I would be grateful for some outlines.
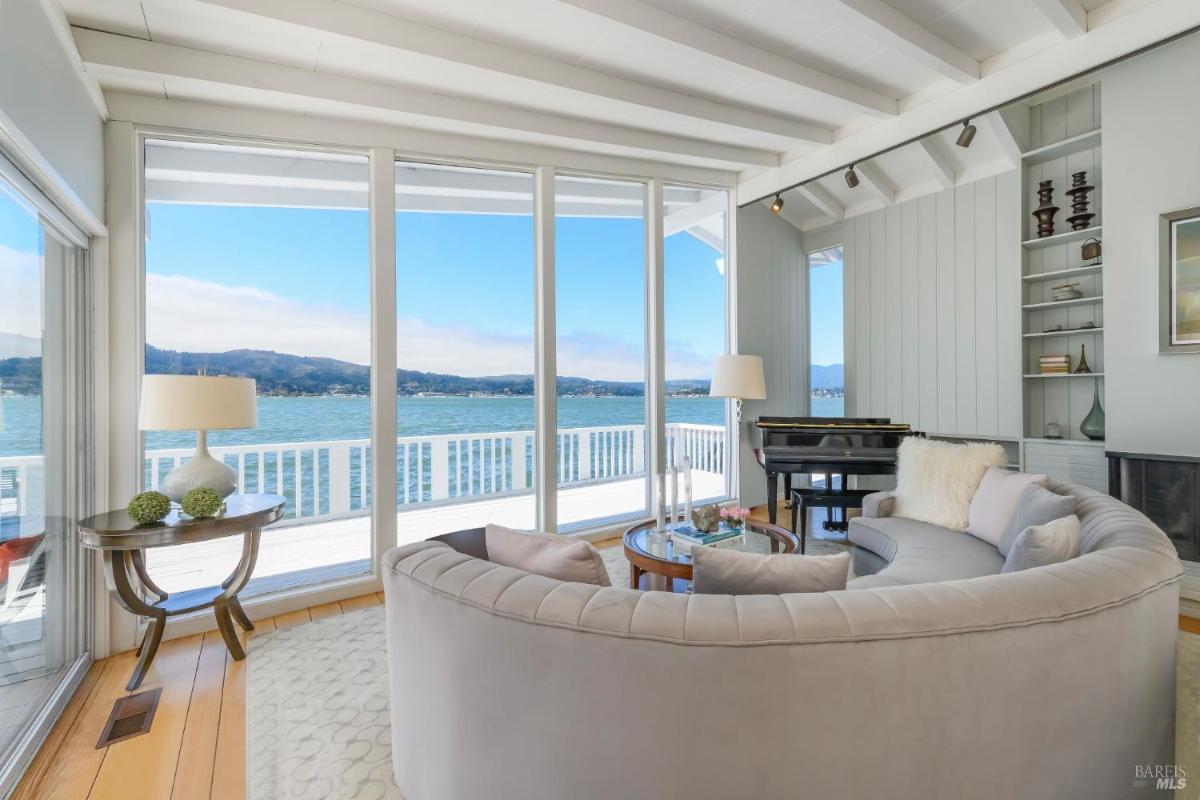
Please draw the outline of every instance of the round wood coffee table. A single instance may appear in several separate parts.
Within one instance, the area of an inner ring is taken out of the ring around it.
[[[676,547],[676,542],[668,539],[665,534],[655,531],[655,520],[647,519],[634,524],[624,534],[624,553],[630,564],[630,586],[634,589],[656,589],[679,592],[685,592],[693,574],[690,546]],[[747,520],[745,533],[739,543],[729,546],[745,552],[770,553],[799,553],[801,539],[786,529],[760,520]]]
[[[139,657],[127,686],[131,692],[140,685],[154,658],[168,618],[212,607],[221,634],[233,658],[239,661],[246,656],[234,629],[235,622],[246,630],[254,629],[237,596],[249,580],[254,569],[262,529],[283,517],[285,497],[268,494],[235,494],[226,498],[224,511],[214,518],[193,518],[182,515],[176,506],[162,522],[138,525],[123,509],[95,515],[78,522],[79,538],[84,548],[102,551],[104,576],[110,593],[120,606],[132,613],[150,619],[139,650]],[[170,596],[149,577],[145,562],[145,549],[211,540],[233,535],[243,535],[242,555],[232,574],[219,586],[188,590]],[[152,595],[155,599],[149,603],[145,598]]]

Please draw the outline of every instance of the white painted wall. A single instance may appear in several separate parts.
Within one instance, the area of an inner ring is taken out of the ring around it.
[[[766,502],[765,475],[755,461],[752,449],[761,445],[759,433],[751,424],[759,415],[804,415],[808,407],[809,383],[807,357],[807,283],[804,265],[804,241],[800,231],[759,204],[737,210],[737,340],[739,353],[759,355],[763,358],[767,390],[767,400],[744,402],[743,411],[742,446],[740,456],[740,494],[742,503],[753,506]]]
[[[1159,355],[1158,350],[1158,216],[1163,213],[1200,206],[1200,88],[1192,78],[1200,73],[1200,36],[1191,36],[1109,69],[1102,75],[1104,200],[1104,264],[1107,427],[1107,449],[1111,451],[1190,456],[1200,456],[1200,355]]]
[[[1020,433],[1020,252],[1017,240],[1018,175],[1015,170],[853,218],[841,225],[846,283],[846,415],[889,417],[930,433],[978,437],[1018,437]]]
[[[51,172],[49,180],[60,179],[64,187],[39,186],[53,199],[65,206],[72,205],[57,189],[64,189],[78,200],[96,220],[104,220],[104,175],[103,126],[100,114],[67,56],[41,3],[36,0],[0,0],[0,134],[19,149],[36,151],[23,153]],[[31,174],[30,178],[41,185],[47,181],[46,176]],[[30,163],[18,164],[28,172],[35,172]],[[77,219],[82,226],[94,228]]]

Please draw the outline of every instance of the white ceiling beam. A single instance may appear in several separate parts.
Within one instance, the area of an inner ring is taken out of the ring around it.
[[[398,17],[334,0],[192,0],[204,13],[242,23],[258,21],[325,37],[335,37],[352,45],[374,46],[387,51],[409,53],[571,91],[749,131],[769,133],[803,142],[822,144],[831,141],[830,130],[787,117],[739,107],[573,65],[514,48],[403,20]]]
[[[718,215],[725,213],[728,209],[728,195],[724,192],[714,192],[706,198],[665,215],[663,225],[664,237],[700,224]]]
[[[938,73],[959,83],[969,83],[979,79],[981,72],[980,63],[898,11],[883,0],[815,0],[817,8],[869,37]]]
[[[193,81],[346,106],[389,111],[412,118],[414,123],[421,119],[451,120],[458,122],[668,154],[680,154],[719,162],[763,166],[778,166],[778,155],[770,151],[711,142],[515,108],[492,102],[448,96],[386,84],[159,43],[75,27],[73,31],[84,62],[90,72],[140,78]]]
[[[841,220],[845,218],[845,208],[835,199],[833,195],[816,181],[812,181],[806,184],[796,187],[795,191],[811,203],[824,215],[835,220]]]
[[[979,121],[989,128],[997,140],[1006,158],[1013,168],[1019,167],[1024,147],[1019,134],[1010,124],[1001,112],[997,110],[984,115]]]
[[[879,169],[875,162],[856,164],[855,169],[860,180],[860,186],[885,205],[891,205],[895,203],[895,189]]]
[[[1074,38],[1086,34],[1088,29],[1088,17],[1087,12],[1078,0],[1034,0],[1035,4],[1044,16],[1067,38]]]
[[[931,169],[937,182],[943,189],[955,186],[956,182],[956,168],[942,149],[941,143],[931,136],[918,141],[916,149],[918,153],[922,154],[926,163]]]
[[[558,0],[564,3],[679,46],[740,68],[745,74],[755,77],[767,76],[786,82],[815,101],[876,118],[892,117],[898,113],[898,101],[854,83],[827,74],[774,54],[637,0]]]
[[[694,226],[687,229],[686,233],[699,241],[716,250],[723,253],[725,249],[725,245],[723,237],[713,233],[700,226]]]

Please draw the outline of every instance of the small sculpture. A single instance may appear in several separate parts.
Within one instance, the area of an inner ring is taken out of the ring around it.
[[[156,491],[141,492],[130,500],[126,510],[130,518],[142,525],[154,523],[164,519],[170,512],[171,503],[166,495]]]
[[[1083,293],[1077,287],[1080,285],[1076,282],[1071,282],[1052,287],[1052,299],[1056,302],[1078,299],[1083,298]]]
[[[223,505],[223,500],[218,492],[210,488],[200,487],[189,490],[180,502],[183,512],[194,518],[206,518],[213,517],[219,514]]]
[[[1072,187],[1065,192],[1072,198],[1072,216],[1067,218],[1072,230],[1084,230],[1090,227],[1091,221],[1096,215],[1088,212],[1089,204],[1088,194],[1096,188],[1086,184],[1086,171],[1082,171],[1072,174]]]
[[[713,532],[718,530],[720,522],[720,507],[715,504],[710,504],[699,507],[693,511],[691,520],[693,527],[702,532]]]
[[[1040,206],[1032,212],[1037,221],[1037,238],[1045,238],[1054,235],[1054,216],[1060,209],[1052,203],[1053,184],[1051,180],[1040,181],[1037,192]]]
[[[1081,343],[1081,353],[1078,365],[1073,372],[1076,374],[1088,374],[1093,372],[1087,361],[1086,354],[1086,345]]]

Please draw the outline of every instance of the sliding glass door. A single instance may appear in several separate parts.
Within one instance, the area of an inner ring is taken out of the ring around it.
[[[82,250],[56,235],[30,202],[0,177],[0,765],[12,765],[35,732],[33,723],[75,669],[81,668],[86,649],[86,578],[73,524],[88,503],[84,466],[91,454],[84,420],[83,343],[87,320]],[[7,766],[0,770],[0,794],[10,776]]]
[[[557,418],[558,527],[562,530],[609,518],[647,513],[646,330],[645,183],[561,176],[555,179]]]
[[[208,439],[213,455],[237,471],[238,491],[275,493],[287,497],[285,519],[264,534],[255,574],[242,597],[371,572],[371,471],[369,226],[367,158],[354,154],[148,139],[145,146],[146,265],[145,373],[251,376],[257,383],[258,427],[250,430],[214,431]],[[148,551],[149,568],[157,583],[170,593],[221,583],[236,562],[242,545],[238,536],[210,542]],[[144,487],[157,489],[165,474],[195,451],[194,433],[145,432]]]

